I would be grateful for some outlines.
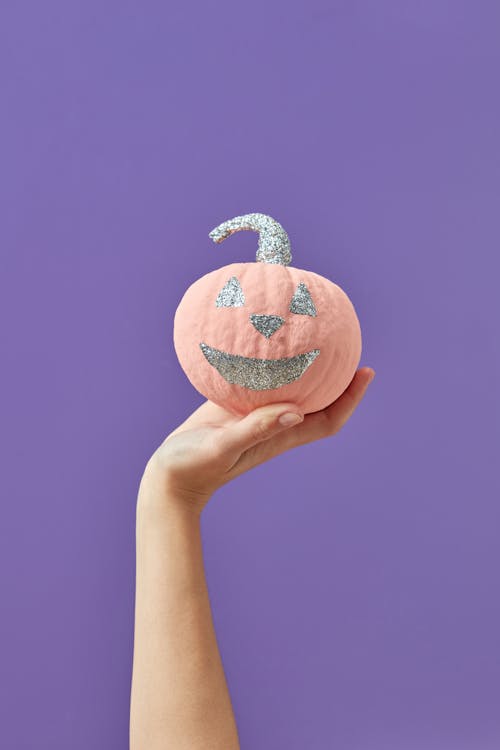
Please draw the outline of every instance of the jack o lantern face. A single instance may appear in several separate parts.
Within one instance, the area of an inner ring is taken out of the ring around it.
[[[209,233],[216,244],[240,230],[258,231],[259,239],[255,262],[231,263],[210,272],[193,282],[184,294],[176,310],[174,322],[174,345],[181,366],[194,387],[210,401],[237,415],[246,415],[253,409],[278,401],[294,402],[305,414],[322,409],[336,399],[351,381],[360,357],[361,347],[361,331],[355,311],[345,292],[330,280],[313,272],[291,266],[290,242],[282,226],[271,217],[261,214],[247,214],[224,222]]]
[[[274,389],[293,382],[299,379],[320,353],[320,349],[314,349],[289,357],[281,357],[276,359],[247,357],[223,351],[201,341],[199,345],[206,359],[228,383],[258,391]],[[242,287],[236,276],[231,276],[218,294],[215,301],[216,307],[243,307],[246,301]],[[305,283],[300,281],[290,301],[289,310],[292,314],[316,317],[317,313],[310,293]],[[285,319],[279,315],[251,313],[249,317],[249,323],[268,340],[286,323]]]

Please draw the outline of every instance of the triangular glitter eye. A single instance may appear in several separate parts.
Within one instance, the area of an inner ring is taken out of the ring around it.
[[[289,310],[296,314],[308,315],[314,317],[317,315],[316,309],[309,291],[305,283],[300,282],[291,300]]]
[[[240,284],[237,278],[233,275],[227,282],[221,290],[218,295],[215,303],[217,307],[236,307],[243,306],[245,302],[245,298]]]

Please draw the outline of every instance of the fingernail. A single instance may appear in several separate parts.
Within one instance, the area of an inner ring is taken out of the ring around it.
[[[281,415],[278,420],[281,425],[289,427],[302,421],[303,417],[299,414],[290,412],[288,412]]]

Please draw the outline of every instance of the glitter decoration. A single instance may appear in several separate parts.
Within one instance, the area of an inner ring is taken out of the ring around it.
[[[283,325],[285,321],[282,317],[274,315],[252,314],[250,316],[250,320],[256,329],[268,339]]]
[[[225,221],[210,232],[209,236],[214,242],[219,243],[236,232],[243,230],[251,230],[259,233],[258,249],[256,255],[256,260],[265,263],[289,265],[292,258],[289,238],[283,227],[270,216],[258,213],[250,213]]]
[[[232,276],[220,291],[216,299],[215,305],[218,307],[236,307],[243,306],[245,302],[244,294],[238,279],[234,276]]]
[[[259,359],[230,354],[200,342],[200,347],[207,360],[228,383],[238,385],[252,390],[259,391],[275,389],[298,380],[319,355],[321,350],[315,349],[305,353],[278,359]]]
[[[296,314],[308,315],[316,318],[317,313],[311,295],[304,282],[300,282],[291,300],[289,310]]]

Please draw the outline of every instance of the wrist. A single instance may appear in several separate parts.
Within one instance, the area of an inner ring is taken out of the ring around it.
[[[210,498],[210,493],[202,494],[189,492],[176,486],[174,477],[168,467],[163,464],[155,453],[151,456],[146,465],[140,482],[137,501],[138,512],[146,513],[157,516],[179,514],[198,520],[204,507]]]

